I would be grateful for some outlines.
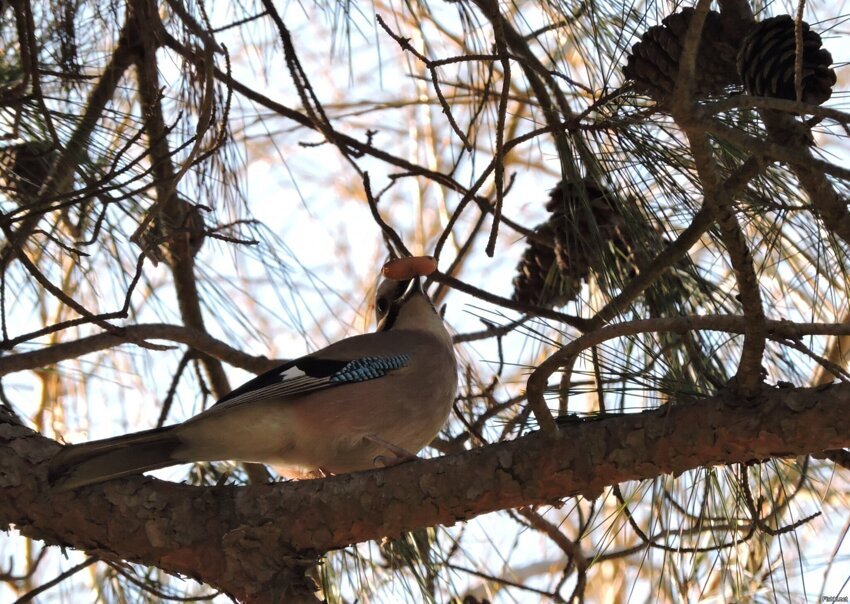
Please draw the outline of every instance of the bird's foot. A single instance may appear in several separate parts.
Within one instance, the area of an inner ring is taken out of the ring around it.
[[[409,457],[388,456],[382,455],[378,455],[373,459],[373,463],[376,468],[386,468],[395,466],[404,463],[421,459],[413,454]]]
[[[365,436],[365,440],[379,445],[393,454],[393,456],[379,455],[374,458],[373,462],[376,467],[391,467],[403,463],[420,459],[417,455],[405,449],[387,441],[374,434]]]

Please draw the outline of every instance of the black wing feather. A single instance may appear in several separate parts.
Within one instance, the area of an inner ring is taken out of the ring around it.
[[[305,356],[283,364],[256,377],[243,384],[216,402],[217,405],[242,397],[252,392],[264,394],[263,399],[274,392],[278,386],[283,386],[288,382],[296,382],[300,378],[294,378],[290,380],[282,380],[283,375],[289,370],[294,368],[303,372],[306,378],[317,380],[328,378],[341,370],[350,363],[350,360],[324,359],[311,356]],[[316,387],[322,387],[328,383],[324,381],[316,384]],[[312,390],[317,388],[307,388],[299,391]],[[285,390],[291,390],[288,386]]]

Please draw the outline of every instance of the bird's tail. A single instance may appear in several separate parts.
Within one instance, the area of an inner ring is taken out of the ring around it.
[[[181,463],[184,461],[173,454],[183,443],[172,427],[157,428],[122,436],[75,445],[67,445],[49,462],[49,480],[55,490],[64,491],[113,479]]]

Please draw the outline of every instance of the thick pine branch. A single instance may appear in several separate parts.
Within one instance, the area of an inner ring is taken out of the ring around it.
[[[553,439],[539,433],[457,454],[382,470],[286,484],[201,488],[141,478],[116,481],[62,495],[51,494],[46,482],[46,462],[56,450],[56,444],[23,426],[0,424],[0,483],[5,496],[0,503],[0,518],[5,529],[13,524],[27,536],[88,551],[99,556],[141,562],[196,578],[241,597],[252,598],[271,589],[307,589],[298,583],[298,569],[328,550],[436,524],[450,525],[492,511],[553,502],[572,496],[598,497],[607,486],[707,466],[819,453],[850,446],[850,384],[804,389],[765,389],[756,406],[742,406],[732,393],[639,413],[563,425]]]

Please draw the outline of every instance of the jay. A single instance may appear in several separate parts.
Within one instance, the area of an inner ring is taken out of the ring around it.
[[[412,458],[438,434],[453,406],[457,385],[457,369],[452,339],[441,317],[422,289],[419,276],[399,280],[387,279],[379,286],[376,297],[377,332],[346,338],[316,352],[291,361],[254,378],[222,398],[215,405],[180,424],[65,447],[49,462],[49,478],[55,489],[63,491],[181,463],[222,460],[271,464],[285,474],[343,473],[390,465]]]

